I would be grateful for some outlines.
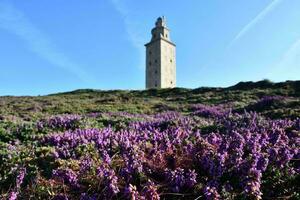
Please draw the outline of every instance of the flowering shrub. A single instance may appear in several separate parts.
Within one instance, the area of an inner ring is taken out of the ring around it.
[[[16,185],[14,189],[9,193],[9,195],[8,199],[11,200],[16,200],[18,196],[21,189],[21,186],[23,182],[26,172],[26,168],[23,168],[19,169],[16,179],[16,183],[15,183]]]
[[[37,124],[37,126],[38,130],[42,130],[46,128],[57,130],[63,130],[74,129],[79,127],[79,123],[82,118],[81,116],[77,115],[60,115],[58,116],[53,116],[49,118],[40,120]]]
[[[201,104],[197,104],[192,106],[191,109],[194,112],[191,114],[203,117],[220,117],[227,113],[228,112],[229,114],[229,111],[227,111],[223,108],[220,106],[210,106]]]
[[[299,198],[299,187],[296,183],[299,179],[300,165],[299,161],[300,153],[300,119],[287,119],[271,120],[253,112],[246,112],[242,114],[234,113],[220,107],[198,105],[192,112],[185,115],[177,112],[168,112],[150,115],[137,115],[123,113],[105,113],[85,119],[90,121],[92,126],[83,128],[77,125],[84,119],[80,115],[57,116],[38,122],[38,129],[31,143],[16,143],[6,144],[5,148],[10,150],[0,150],[0,161],[6,161],[5,165],[0,167],[1,171],[0,184],[2,197],[10,199],[26,199],[30,198],[41,199],[170,199],[178,198],[187,199],[260,199],[266,198],[273,199],[280,197]],[[108,124],[105,128],[93,127],[102,118],[112,117],[116,115],[128,118],[128,125],[121,128]],[[209,132],[207,126],[223,127]],[[14,166],[13,171],[7,169]]]
[[[287,99],[281,96],[264,96],[255,103],[251,105],[249,105],[247,109],[253,110],[260,111],[267,109],[271,109],[272,107],[277,108],[275,107],[280,107],[280,105],[285,101],[283,100]]]

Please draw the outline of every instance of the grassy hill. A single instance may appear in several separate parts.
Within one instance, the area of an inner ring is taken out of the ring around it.
[[[204,199],[300,199],[300,142],[300,81],[291,81],[275,83],[265,80],[257,82],[242,82],[227,88],[219,88],[203,87],[195,89],[176,88],[170,89],[156,89],[137,91],[115,90],[107,91],[84,89],[43,96],[0,96],[0,199],[92,200],[97,199]]]
[[[98,112],[113,112],[122,111],[132,113],[144,113],[148,114],[170,110],[174,110],[182,112],[188,111],[189,107],[194,104],[206,104],[211,105],[226,104],[230,105],[233,109],[239,112],[245,109],[256,109],[250,106],[255,103],[264,96],[280,96],[285,97],[285,100],[275,105],[257,110],[259,112],[271,118],[294,117],[300,116],[300,81],[290,81],[279,83],[273,83],[265,80],[257,82],[241,82],[231,87],[225,88],[218,88],[202,87],[195,89],[176,88],[172,89],[155,89],[139,91],[116,90],[104,91],[100,90],[82,89],[69,92],[34,97],[26,96],[17,97],[9,96],[0,97],[0,118],[13,117],[17,119],[28,121],[49,115],[68,113],[76,113],[80,114]]]

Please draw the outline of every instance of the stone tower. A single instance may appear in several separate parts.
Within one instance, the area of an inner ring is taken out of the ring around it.
[[[164,17],[159,17],[156,22],[155,27],[151,30],[152,36],[150,43],[145,44],[146,48],[146,89],[153,88],[171,88],[176,87],[176,51],[175,53],[176,45],[170,41],[170,31],[166,25],[166,21]]]

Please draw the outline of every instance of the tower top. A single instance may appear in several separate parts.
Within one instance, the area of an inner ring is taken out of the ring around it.
[[[166,27],[166,19],[163,15],[162,17],[159,17],[156,22],[155,25],[157,27]]]
[[[148,43],[144,45],[147,46],[153,43],[154,42],[158,41],[163,40],[174,46],[175,46],[175,44],[171,42],[170,35],[170,31],[167,27],[166,22],[166,18],[164,16],[158,17],[155,23],[155,27],[153,28],[151,32],[152,36],[151,41]]]

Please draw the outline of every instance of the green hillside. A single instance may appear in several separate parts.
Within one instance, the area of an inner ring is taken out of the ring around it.
[[[156,89],[136,91],[117,90],[107,91],[85,89],[43,96],[0,96],[0,199],[83,200],[110,199],[143,199],[147,200],[172,199],[226,199],[230,200],[253,199],[300,199],[300,148],[300,81],[289,81],[281,83],[275,83],[265,80],[257,82],[242,82],[227,88],[217,88],[203,87],[195,89],[176,88],[172,89]]]
[[[187,112],[190,105],[197,104],[207,104],[211,105],[226,104],[236,110],[241,112],[245,109],[251,109],[252,104],[254,104],[261,98],[265,96],[278,96],[287,97],[284,101],[270,107],[263,108],[257,111],[271,118],[294,117],[300,116],[300,81],[290,81],[279,83],[274,83],[267,81],[261,81],[257,82],[241,82],[231,87],[225,88],[202,87],[195,89],[176,88],[172,89],[168,89],[134,90],[130,91],[124,90],[113,90],[107,91],[86,89],[82,89],[69,92],[34,97],[26,96],[17,97],[9,96],[0,97],[0,114],[1,118],[8,118],[12,117],[26,121],[36,119],[47,115],[51,115],[69,113],[76,113],[80,114],[98,112],[113,112],[122,111],[132,113],[145,113],[149,114],[163,111],[174,110],[182,112]]]

